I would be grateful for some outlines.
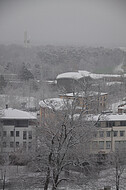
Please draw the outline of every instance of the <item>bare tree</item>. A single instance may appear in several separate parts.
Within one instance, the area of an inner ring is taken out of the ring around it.
[[[115,170],[114,174],[115,178],[115,182],[116,190],[119,190],[125,188],[123,187],[124,183],[124,182],[126,178],[125,173],[125,171],[126,167],[125,169],[126,159],[126,151],[122,148],[121,148],[117,150],[113,153],[112,154],[112,159],[111,157],[112,165],[113,165]]]
[[[89,122],[84,121],[84,115],[85,111],[83,108],[76,116],[76,99],[72,100],[72,101],[68,100],[64,100],[64,105],[61,110],[56,110],[54,106],[49,105],[48,113],[46,113],[46,117],[42,126],[37,128],[37,140],[38,144],[34,154],[31,154],[32,160],[37,169],[41,172],[46,172],[46,175],[44,183],[44,190],[47,190],[50,185],[52,190],[56,190],[59,185],[64,181],[68,180],[68,176],[62,174],[69,174],[69,169],[76,167],[80,168],[80,165],[84,168],[83,162],[88,163],[88,157],[90,153],[90,144],[95,128],[92,122],[90,125]]]

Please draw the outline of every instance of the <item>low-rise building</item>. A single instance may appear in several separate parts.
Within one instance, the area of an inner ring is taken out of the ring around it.
[[[27,112],[19,110],[6,107],[6,109],[1,110],[0,123],[0,152],[2,153],[11,152],[15,152],[17,149],[22,148],[26,150],[27,150],[31,147],[32,143],[32,141],[34,138],[35,137],[34,134],[37,122],[37,120],[36,116],[31,115],[29,112]]]
[[[60,98],[70,100],[70,99],[75,100],[76,100],[76,101],[78,105],[76,106],[80,107],[81,110],[83,106],[83,110],[84,108],[87,114],[90,113],[97,113],[101,112],[105,110],[107,105],[107,93],[103,93],[91,91],[88,92],[71,93],[61,94],[59,96]]]
[[[84,81],[85,80],[91,81],[93,83],[97,83],[99,81],[101,83],[105,83],[112,82],[109,84],[115,83],[115,82],[119,84],[122,82],[122,77],[121,75],[109,74],[99,74],[93,73],[83,70],[78,70],[80,71],[72,72],[68,72],[59,74],[56,78],[57,82],[57,84],[58,88],[63,90],[68,93],[75,91],[77,89],[81,89],[82,91],[82,84]],[[123,77],[125,78],[126,76],[124,73]]]
[[[49,120],[53,119],[54,114],[55,116],[54,109],[57,113],[59,112],[63,112],[63,111],[68,109],[68,108],[72,103],[71,99],[70,101],[60,98],[49,98],[44,100],[43,100],[39,102],[40,108],[40,126],[44,125],[47,120],[49,119]]]
[[[94,138],[92,141],[91,152],[94,153],[101,153],[105,154],[108,153],[113,152],[116,150],[126,149],[126,114],[105,114],[107,115],[103,115],[91,116],[92,120],[96,121],[96,126],[97,130],[95,134],[94,133]]]

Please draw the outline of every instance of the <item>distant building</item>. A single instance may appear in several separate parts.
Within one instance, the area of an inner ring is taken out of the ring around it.
[[[126,103],[119,105],[118,108],[118,113],[121,114],[126,113]]]
[[[83,77],[80,73],[76,72],[66,72],[68,73],[63,73],[57,76],[56,81],[57,79],[57,84],[58,88],[65,92],[65,93],[74,92],[76,88],[77,89],[79,87],[79,83],[80,83],[82,79],[83,81]]]
[[[6,109],[4,109],[1,111],[0,122],[0,142],[1,140],[0,147],[0,152],[2,153],[11,152],[15,152],[17,149],[22,148],[26,150],[27,150],[31,147],[32,143],[32,140],[35,138],[34,133],[37,122],[37,120],[36,116],[34,116],[27,112],[19,110],[6,107]]]
[[[61,94],[60,93],[59,98],[51,98],[43,100],[39,102],[40,108],[40,124],[42,125],[45,123],[46,119],[54,117],[53,116],[53,111],[55,110],[59,112],[62,112],[67,110],[68,109],[73,109],[74,113],[80,113],[83,109],[83,113],[86,114],[93,113],[100,113],[106,109],[107,99],[107,93],[89,92],[85,95],[84,91],[80,93],[71,93]]]
[[[53,110],[54,112],[54,110],[58,112],[64,112],[62,111],[68,109],[68,104],[71,105],[71,100],[69,103],[66,99],[66,101],[60,98],[48,98],[50,99],[46,99],[39,102],[40,108],[40,123],[41,127],[42,125],[46,125],[45,124],[48,119],[51,120],[53,118],[54,114]]]
[[[82,90],[81,85],[82,84],[84,80],[89,80],[93,82],[94,84],[97,80],[98,81],[104,82],[103,81],[108,83],[109,82],[120,82],[122,81],[122,77],[121,75],[107,74],[97,74],[86,71],[81,70],[83,71],[72,72],[68,72],[60,74],[56,77],[57,83],[58,88],[62,90],[66,93],[73,92],[77,90],[77,89]],[[123,77],[126,77],[126,75],[123,75]]]
[[[76,101],[78,105],[76,106],[80,107],[81,110],[82,108],[83,106],[83,110],[84,108],[87,114],[92,113],[98,113],[104,111],[106,109],[107,101],[107,95],[109,94],[105,93],[101,93],[92,91],[90,91],[86,93],[85,92],[73,93],[60,94],[59,97],[63,99],[76,100]]]

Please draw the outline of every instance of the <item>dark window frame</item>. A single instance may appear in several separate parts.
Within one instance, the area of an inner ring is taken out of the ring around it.
[[[16,137],[20,137],[20,131],[16,131]]]
[[[27,131],[23,131],[23,140],[26,140],[27,138]]]
[[[14,131],[10,131],[10,137],[14,137]]]
[[[120,132],[120,137],[124,137],[125,135],[125,131],[123,130],[121,131]]]

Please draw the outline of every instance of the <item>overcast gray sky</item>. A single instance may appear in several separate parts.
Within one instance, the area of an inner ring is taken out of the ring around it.
[[[55,45],[75,45],[96,46],[115,47],[119,47],[126,46],[126,0],[0,0],[0,43],[18,43],[23,44],[24,32],[26,30],[31,39],[31,44],[36,45],[44,45],[48,44]]]

